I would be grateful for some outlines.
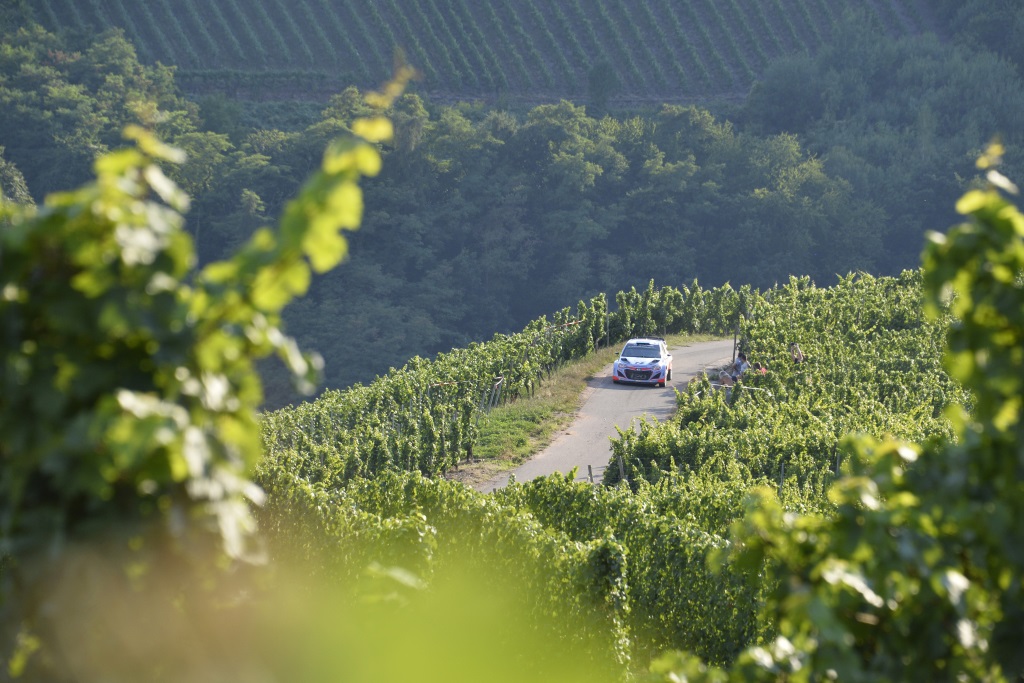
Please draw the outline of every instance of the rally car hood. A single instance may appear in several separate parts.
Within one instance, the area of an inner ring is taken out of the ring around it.
[[[631,357],[623,356],[619,358],[619,362],[634,365],[640,365],[653,364],[657,363],[661,359],[641,357]]]

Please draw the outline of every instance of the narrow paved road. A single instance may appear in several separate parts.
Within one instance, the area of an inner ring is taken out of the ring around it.
[[[675,412],[675,385],[682,387],[695,375],[709,367],[724,365],[732,360],[733,340],[721,340],[670,348],[673,358],[673,378],[665,388],[614,384],[611,379],[611,363],[601,373],[589,381],[580,411],[570,427],[558,435],[546,449],[513,471],[517,482],[523,482],[555,472],[567,473],[577,467],[576,480],[583,481],[588,479],[588,464],[592,470],[595,481],[600,481],[611,457],[610,437],[616,436],[616,426],[625,430],[635,421],[644,416],[665,420]],[[477,486],[480,491],[489,491],[506,486],[510,477],[508,472],[495,479]]]

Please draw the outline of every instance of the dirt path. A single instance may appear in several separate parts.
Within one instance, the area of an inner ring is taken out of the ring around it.
[[[616,436],[616,426],[626,430],[631,423],[645,415],[664,421],[675,412],[675,386],[683,386],[696,374],[711,366],[721,366],[732,360],[733,340],[721,340],[670,348],[673,358],[673,378],[665,388],[614,384],[610,376],[611,365],[588,382],[581,409],[572,425],[556,437],[546,449],[513,471],[517,481],[521,482],[556,472],[568,473],[573,467],[577,468],[576,481],[587,481],[589,464],[596,482],[600,481],[612,455],[609,437]],[[505,473],[495,479],[478,485],[476,489],[485,492],[505,486],[508,482],[510,473]]]

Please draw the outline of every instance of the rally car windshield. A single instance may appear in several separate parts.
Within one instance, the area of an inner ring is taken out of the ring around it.
[[[658,348],[653,346],[647,346],[629,345],[624,348],[621,356],[625,357],[642,358],[660,358],[660,352]]]

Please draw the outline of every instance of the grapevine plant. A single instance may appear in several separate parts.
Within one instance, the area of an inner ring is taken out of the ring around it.
[[[945,369],[970,392],[970,410],[954,405],[945,413],[953,426],[953,438],[919,443],[869,436],[851,436],[846,443],[853,456],[848,474],[828,491],[835,515],[787,514],[772,491],[763,488],[749,499],[747,515],[734,525],[732,547],[718,556],[722,566],[758,568],[768,565],[776,578],[764,612],[779,630],[776,636],[746,650],[730,670],[710,670],[692,658],[668,656],[655,665],[656,680],[780,680],[1018,680],[1024,671],[1024,657],[1020,649],[1024,563],[1020,551],[1024,537],[1018,521],[1024,517],[1024,428],[1021,421],[1024,379],[1024,216],[1002,193],[1016,193],[1016,187],[995,169],[1003,150],[994,144],[978,163],[988,171],[988,187],[969,191],[956,205],[968,221],[943,234],[931,233],[923,258],[923,290],[927,310],[933,318],[952,314],[944,357]]]
[[[92,639],[72,647],[76,610],[104,609],[97,602],[108,573],[90,569],[94,555],[81,544],[101,537],[113,544],[107,558],[142,589],[151,573],[173,566],[186,572],[191,558],[203,558],[194,569],[210,581],[207,548],[220,546],[221,566],[259,555],[251,509],[263,501],[263,493],[248,477],[262,451],[256,414],[263,397],[254,361],[276,353],[304,386],[311,387],[321,360],[303,353],[279,328],[281,308],[308,289],[312,273],[328,271],[346,255],[346,240],[340,231],[357,228],[363,210],[358,179],[378,173],[381,161],[376,143],[391,136],[390,120],[379,116],[354,123],[355,136],[335,142],[324,154],[322,166],[285,210],[278,232],[261,228],[233,258],[195,270],[194,245],[182,226],[189,199],[163,174],[165,165],[183,162],[182,154],[137,125],[126,132],[136,146],[100,157],[95,163],[96,181],[76,191],[52,195],[40,208],[4,203],[0,209],[0,352],[3,358],[0,423],[0,648],[13,676],[24,670],[30,652],[41,647],[39,667],[90,665]],[[402,87],[399,79],[374,103],[383,110]],[[127,661],[147,656],[143,649],[118,653]]]

